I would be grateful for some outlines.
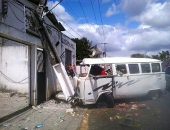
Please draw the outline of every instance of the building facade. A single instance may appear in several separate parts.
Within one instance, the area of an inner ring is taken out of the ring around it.
[[[38,32],[38,28],[36,22],[34,14],[39,2],[38,0],[32,1],[34,0],[0,0],[0,88],[16,91],[16,92],[28,94],[29,100],[29,105],[35,105],[49,99],[57,90],[57,79],[54,73],[50,60],[49,52],[44,47]],[[58,22],[53,13],[49,12],[44,18],[44,24],[47,30],[51,43],[56,47],[57,53],[59,57],[65,66],[72,64],[76,64],[76,44],[68,37],[61,32],[64,31],[64,27]]]

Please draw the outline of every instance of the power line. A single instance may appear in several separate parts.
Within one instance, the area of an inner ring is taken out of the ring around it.
[[[24,9],[17,6],[17,5],[22,6],[24,5],[21,5],[15,1],[9,1],[9,3],[16,7],[16,8],[22,12],[24,11]],[[18,5],[13,4],[16,3]]]
[[[97,18],[95,14],[94,6],[93,5],[92,0],[90,0],[91,6],[92,6],[93,14],[95,18],[96,23],[97,25]]]
[[[15,12],[12,8],[10,4],[9,5],[9,9],[10,7],[11,11],[17,20],[21,22],[22,23],[24,23],[24,21],[23,21],[19,18],[18,17]]]
[[[43,15],[43,17],[50,12],[62,2],[64,0],[61,0],[49,10]]]
[[[101,22],[102,26],[103,35],[103,39],[105,39],[105,35],[103,27],[103,24],[104,26],[102,18],[101,13],[100,1],[98,0],[99,11],[100,17]]]
[[[74,12],[77,17],[78,17],[80,16],[76,13],[78,12],[73,11],[73,8],[72,7],[68,1],[69,0],[65,0],[65,1],[68,6],[68,8],[67,8],[69,11],[73,13]]]
[[[86,15],[82,5],[80,1],[81,0],[77,0],[79,1],[80,8],[81,6],[82,11],[87,23],[89,23],[89,22]]]
[[[60,20],[65,24],[74,32],[81,37],[82,37],[79,33],[74,30],[71,26],[66,23],[63,19],[59,18],[59,16],[55,14],[59,19]]]
[[[57,4],[52,7],[47,13],[51,11],[63,1],[64,0],[60,0]]]

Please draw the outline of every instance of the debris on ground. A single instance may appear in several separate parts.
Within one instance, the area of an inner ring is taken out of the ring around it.
[[[36,106],[32,106],[32,110],[33,109],[37,111],[38,109]]]
[[[9,127],[11,125],[8,123],[1,125],[4,127]]]
[[[41,128],[45,126],[41,123],[39,125],[38,123],[35,127],[37,128]]]
[[[113,117],[108,118],[112,121],[113,119]]]
[[[138,110],[138,108],[137,104],[133,104],[130,109],[133,110]]]
[[[12,97],[18,93],[14,92],[11,92],[10,95],[10,97]]]
[[[114,118],[114,119],[118,119],[119,120],[123,118],[123,117],[119,115],[115,115]]]
[[[28,127],[24,127],[26,128],[21,128],[21,130],[28,130]]]
[[[130,102],[132,103],[127,104],[129,103],[123,103],[116,105],[114,109],[119,110],[117,111],[124,112],[134,110],[145,109],[146,107],[147,109],[146,104],[139,104],[132,102],[134,103]]]
[[[66,109],[66,113],[71,113],[71,115],[74,111],[71,107],[70,109]]]

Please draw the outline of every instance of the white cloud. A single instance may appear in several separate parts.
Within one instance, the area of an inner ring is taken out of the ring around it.
[[[167,2],[163,3],[154,3],[150,4],[144,12],[140,15],[135,17],[136,20],[144,24],[149,25],[155,27],[165,27],[170,26],[170,12],[169,14],[170,6],[170,2]]]
[[[121,7],[123,11],[129,15],[130,16],[135,16],[141,14],[144,10],[146,8],[147,4],[149,4],[151,0],[123,0],[121,4],[122,7]]]
[[[63,6],[59,5],[54,11],[55,15],[56,14],[64,20],[67,24],[67,26],[64,22],[63,24],[67,31],[63,32],[66,34],[71,37],[76,37],[80,38],[82,37],[86,37],[94,43],[98,43],[98,46],[102,49],[103,49],[103,45],[99,43],[108,43],[106,46],[107,54],[110,56],[129,56],[130,54],[137,53],[145,53],[147,52],[149,54],[153,52],[158,52],[163,49],[170,49],[170,27],[168,27],[170,22],[168,22],[168,21],[170,17],[168,13],[168,9],[170,9],[169,4],[168,2],[162,3],[155,3],[150,0],[149,1],[151,2],[147,3],[146,4],[146,0],[126,0],[130,2],[124,3],[124,11],[126,10],[130,17],[131,18],[140,22],[141,24],[135,29],[129,29],[125,27],[121,26],[103,25],[105,26],[94,24],[83,24],[77,23],[69,13],[67,13]],[[105,33],[105,38],[103,35],[103,29]],[[54,4],[56,3],[52,2],[51,2],[51,8],[53,3]],[[163,27],[167,26],[166,27],[168,28],[161,28]]]
[[[66,12],[65,8],[61,5],[59,3],[59,5],[52,10],[52,11],[56,16],[60,18],[64,21],[66,22],[70,22],[74,21],[73,17],[70,15],[68,15],[70,14]],[[53,2],[55,1],[49,1],[47,4],[47,5],[49,8],[50,9],[59,2],[57,1]]]
[[[116,6],[115,4],[111,4],[113,5],[109,8],[108,9],[106,13],[106,17],[110,17],[117,13]]]

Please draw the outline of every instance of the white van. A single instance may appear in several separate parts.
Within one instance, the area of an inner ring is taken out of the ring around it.
[[[154,59],[146,58],[134,58],[118,57],[115,57],[111,58],[86,58],[82,61],[81,66],[80,73],[78,79],[77,85],[79,97],[83,102],[85,104],[93,104],[97,102],[100,96],[104,96],[106,102],[110,98],[106,97],[110,94],[115,99],[125,98],[129,98],[147,95],[149,94],[151,96],[156,97],[163,93],[166,87],[165,74],[166,73],[162,71],[161,62],[162,61]],[[105,68],[107,75],[103,75],[102,72]]]
[[[62,88],[64,94],[67,101],[72,99],[76,97],[80,101],[84,104],[97,104],[101,101],[104,101],[108,106],[112,108],[114,99],[130,98],[148,95],[152,97],[157,97],[165,91],[166,85],[165,77],[165,73],[162,68],[162,62],[159,60],[147,58],[137,58],[117,57],[109,58],[85,58],[82,62],[80,68],[80,72],[77,77],[74,77],[72,84],[68,78],[66,73],[62,64],[55,66],[54,65],[54,69],[58,78],[60,78],[60,84]]]

